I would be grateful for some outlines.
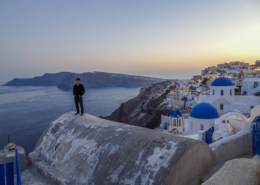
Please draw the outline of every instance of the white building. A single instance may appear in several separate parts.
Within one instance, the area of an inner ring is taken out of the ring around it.
[[[168,132],[177,134],[178,133],[183,133],[184,129],[184,121],[182,113],[178,109],[174,109],[169,116],[165,116],[161,115],[161,122],[160,127],[164,129],[164,130],[168,130]]]
[[[181,99],[184,97],[187,97],[186,107],[191,107],[195,105],[196,104],[197,104],[198,97],[197,92],[185,92],[181,95],[180,99],[180,103],[183,107],[185,102]]]
[[[232,62],[229,63],[230,68],[235,69],[247,69],[249,64],[247,63],[236,61]]]
[[[189,135],[198,134],[199,131],[205,131],[209,129],[214,126],[215,120],[220,117],[219,116],[217,109],[210,104],[208,103],[203,103],[205,102],[197,104],[193,107],[190,114],[188,118],[188,123],[187,130],[185,130],[184,135]]]
[[[250,95],[256,95],[254,94],[260,92],[260,78],[244,78],[242,85],[241,92],[241,94]]]
[[[215,122],[215,131],[213,135],[213,139],[215,140],[219,140],[229,136],[237,133],[241,130],[242,130],[246,123],[249,122],[249,119],[248,119],[244,116],[243,115],[236,112],[230,112],[223,115],[218,119]]]
[[[200,94],[198,103],[199,102],[206,102],[211,104],[218,110],[219,114],[223,114],[227,112],[233,112],[236,110],[238,110],[242,112],[247,112],[252,106],[254,107],[260,104],[260,97],[251,95],[252,96],[243,96],[235,95],[234,89],[236,89],[231,80],[225,77],[221,77],[216,79],[215,79],[210,87],[210,95],[202,94]]]

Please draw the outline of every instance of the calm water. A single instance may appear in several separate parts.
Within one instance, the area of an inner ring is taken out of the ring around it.
[[[60,90],[56,87],[0,87],[0,151],[6,144],[8,135],[10,135],[11,142],[13,142],[25,148],[27,154],[32,151],[38,139],[47,126],[55,119],[62,114],[71,111],[75,111],[75,107],[72,92],[65,92]],[[84,100],[85,112],[96,116],[107,116],[112,113],[115,109],[119,107],[121,103],[126,101],[136,96],[139,92],[139,88],[97,88],[93,89],[86,89],[86,94],[83,96]]]

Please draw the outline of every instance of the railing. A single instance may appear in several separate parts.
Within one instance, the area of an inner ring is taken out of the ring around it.
[[[16,166],[17,180],[17,185],[22,185],[21,176],[20,167],[19,156],[17,148],[15,151],[16,155]]]
[[[213,127],[209,129],[205,132],[205,141],[207,144],[211,144],[212,142],[212,138],[214,131],[214,127]]]
[[[14,162],[10,162],[5,164],[0,164],[0,185],[14,185]],[[19,157],[18,151],[19,150],[15,149],[16,167],[17,185],[22,185],[21,178],[20,168]]]
[[[256,155],[260,155],[260,116],[257,116],[253,121],[253,123],[257,123],[253,125],[252,134],[252,151],[253,155],[258,154]]]

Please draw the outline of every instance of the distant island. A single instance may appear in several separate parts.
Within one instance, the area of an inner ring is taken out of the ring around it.
[[[148,77],[131,75],[111,73],[101,72],[88,72],[80,74],[68,72],[61,72],[59,73],[55,73],[53,74],[47,73],[42,76],[36,76],[38,77],[24,79],[20,78],[16,78],[11,81],[3,85],[6,86],[56,86],[61,89],[65,91],[71,90],[76,78],[79,77],[86,88],[90,88],[111,87],[126,87],[131,88],[138,87],[142,87],[150,83],[156,83],[166,81],[166,79]],[[172,81],[177,81],[173,79]]]

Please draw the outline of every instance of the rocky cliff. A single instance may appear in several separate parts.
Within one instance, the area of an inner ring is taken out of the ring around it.
[[[161,79],[148,77],[119,74],[101,72],[88,72],[86,73],[80,74],[76,74],[74,73],[67,76],[66,76],[58,86],[60,89],[65,90],[70,90],[74,84],[77,77],[79,77],[86,88],[110,87],[126,87],[130,88],[137,87],[142,87],[147,84],[150,83],[155,83],[160,82],[165,80]]]
[[[161,104],[166,97],[166,95],[170,90],[172,82],[170,81],[164,81],[157,83],[153,84],[149,84],[144,87],[140,89],[140,92],[138,96],[124,103],[109,116],[103,118],[110,120],[128,124],[133,125],[151,128],[156,128],[160,123],[160,114],[169,114],[172,109],[162,107]]]
[[[23,79],[16,78],[9,82],[4,85],[7,86],[55,86],[59,85],[64,78],[65,77],[70,74],[72,74],[69,72],[62,72],[58,73],[52,74],[47,73],[42,76],[38,76],[33,78]]]

